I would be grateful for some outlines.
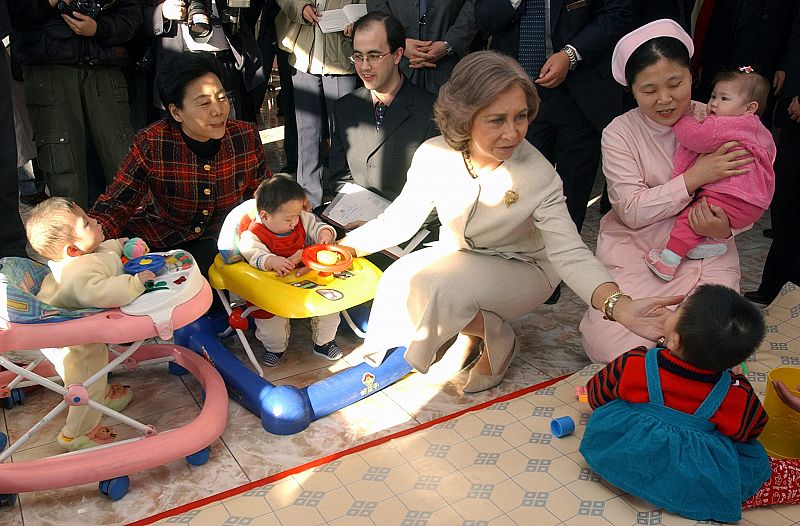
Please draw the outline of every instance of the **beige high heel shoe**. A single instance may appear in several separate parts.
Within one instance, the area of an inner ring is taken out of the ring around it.
[[[482,340],[477,337],[460,334],[455,340],[445,351],[439,360],[433,363],[426,374],[431,378],[437,378],[448,379],[457,375],[478,358],[482,348]]]
[[[519,340],[515,336],[514,342],[498,370],[497,374],[493,375],[485,375],[477,372],[474,366],[470,371],[468,379],[463,388],[463,393],[477,393],[495,387],[501,383],[509,367],[519,350]],[[486,352],[485,346],[483,351]]]

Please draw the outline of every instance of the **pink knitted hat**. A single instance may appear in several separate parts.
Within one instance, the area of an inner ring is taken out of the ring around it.
[[[678,23],[670,19],[661,19],[646,24],[622,37],[615,46],[612,57],[612,73],[615,80],[623,86],[627,86],[625,75],[625,68],[628,60],[633,52],[643,44],[652,39],[660,37],[673,37],[682,42],[687,49],[691,58],[694,52],[694,46],[691,38]]]

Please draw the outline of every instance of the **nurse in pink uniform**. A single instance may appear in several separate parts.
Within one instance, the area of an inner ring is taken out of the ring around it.
[[[623,36],[615,48],[612,61],[612,72],[616,80],[631,90],[638,107],[618,117],[604,130],[602,138],[603,168],[613,209],[601,219],[596,255],[605,265],[620,288],[635,297],[688,295],[700,284],[715,283],[739,289],[740,270],[738,254],[727,217],[722,209],[701,200],[690,212],[690,224],[695,232],[728,244],[724,255],[703,259],[687,260],[680,266],[671,282],[662,281],[646,267],[643,257],[651,247],[665,245],[677,215],[692,201],[693,193],[703,185],[746,171],[753,158],[734,148],[738,143],[727,143],[714,153],[703,155],[682,175],[672,177],[676,140],[671,127],[691,108],[691,83],[690,58],[693,52],[692,39],[672,20],[657,20]],[[589,309],[582,320],[580,327],[583,343],[588,356],[595,362],[608,362],[625,352],[640,345],[651,347],[653,343],[633,334],[623,327],[604,319],[600,311]]]

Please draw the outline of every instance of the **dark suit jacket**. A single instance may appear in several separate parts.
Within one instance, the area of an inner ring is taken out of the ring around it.
[[[5,38],[11,31],[11,23],[9,15],[8,7],[5,0],[0,0],[0,39]]]
[[[406,181],[407,172],[416,149],[426,140],[439,134],[433,119],[432,107],[436,97],[406,79],[385,114],[380,132],[376,130],[371,92],[363,86],[335,102],[332,126],[331,148],[329,156],[331,180],[337,192],[348,180],[370,189],[393,201],[401,191]]]
[[[796,7],[790,36],[787,46],[786,73],[786,79],[783,90],[782,96],[786,98],[791,98],[796,96],[800,96],[800,1]]]
[[[645,24],[656,20],[668,18],[673,20],[679,23],[687,33],[691,34],[691,18],[696,0],[638,0],[637,13],[635,27],[639,27]]]
[[[419,24],[419,0],[365,0],[369,11],[382,11],[394,15],[405,29],[406,37],[421,40],[446,41],[454,48],[454,54],[442,57],[435,68],[410,69],[406,57],[402,59],[400,67],[404,75],[417,85],[435,94],[448,79],[458,61],[469,53],[471,44],[477,32],[474,9],[474,0],[427,0],[426,24]]]
[[[575,70],[568,73],[565,84],[586,116],[598,130],[602,129],[614,118],[623,112],[623,90],[611,77],[611,55],[616,42],[631,29],[634,13],[633,0],[587,0],[582,7],[567,9],[572,5],[576,4],[575,0],[551,0],[550,25],[554,50],[560,50],[568,43],[577,49],[582,59]],[[481,30],[492,37],[491,48],[518,58],[519,44],[519,21],[525,10],[525,0],[514,10],[509,0],[476,0],[475,9],[477,22]]]
[[[711,18],[703,42],[701,62],[702,67],[700,95],[704,101],[710,92],[711,84],[716,73],[747,65],[752,66],[771,81],[775,71],[783,67],[794,7],[796,0],[715,0]]]

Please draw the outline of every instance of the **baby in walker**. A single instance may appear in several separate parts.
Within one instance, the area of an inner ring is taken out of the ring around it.
[[[681,175],[692,166],[700,154],[714,151],[727,142],[736,141],[753,156],[754,162],[740,170],[738,174],[725,177],[704,186],[696,192],[693,203],[704,197],[709,204],[721,207],[725,212],[733,229],[741,229],[749,226],[758,220],[769,207],[775,189],[775,174],[772,166],[777,151],[772,135],[761,122],[759,116],[765,110],[770,89],[770,82],[747,66],[737,71],[722,73],[716,77],[711,97],[707,105],[707,115],[701,122],[691,114],[684,115],[673,127],[678,144],[674,160],[673,176]],[[689,215],[692,206],[688,206],[678,215],[665,249],[652,249],[645,257],[645,263],[658,277],[671,282],[682,259],[687,256],[694,259],[724,254],[727,248],[723,243],[704,243],[706,238],[697,235],[690,226]]]
[[[314,215],[302,209],[306,199],[304,189],[288,175],[277,174],[271,178],[261,183],[255,193],[257,217],[240,236],[239,249],[242,255],[253,267],[266,271],[274,271],[279,276],[286,276],[299,264],[303,248],[312,244],[329,244],[335,240],[336,234],[334,228],[316,219]],[[276,366],[287,348],[290,331],[290,323],[288,319],[273,315],[268,318],[255,318],[256,336],[266,349],[261,362],[268,367]],[[312,337],[314,344],[313,352],[329,360],[337,360],[342,357],[342,352],[335,341],[340,315],[336,313],[312,318]]]
[[[732,289],[719,285],[703,285],[690,295],[665,324],[665,347],[647,350],[642,347],[626,352],[597,373],[587,384],[590,406],[595,409],[587,424],[580,450],[589,466],[612,484],[669,511],[693,519],[732,522],[740,519],[743,502],[753,495],[771,475],[770,462],[763,447],[756,439],[767,423],[767,416],[755,392],[745,376],[729,370],[748,358],[759,346],[765,334],[764,320],[760,310]]]
[[[27,235],[31,245],[39,254],[47,258],[51,273],[44,280],[36,298],[52,306],[69,309],[90,308],[114,308],[126,305],[145,291],[144,284],[155,277],[151,271],[141,272],[135,276],[124,274],[121,259],[124,239],[105,240],[102,227],[69,198],[55,197],[46,200],[35,207],[26,222]],[[63,380],[65,386],[82,383],[108,363],[108,350],[105,343],[89,344],[42,350]],[[67,450],[73,451],[111,442],[115,436],[110,427],[100,425],[101,413],[86,405],[69,407],[65,424],[57,438],[58,443]],[[118,384],[108,385],[104,374],[87,389],[90,398],[116,411],[122,411],[132,400],[132,388]]]

